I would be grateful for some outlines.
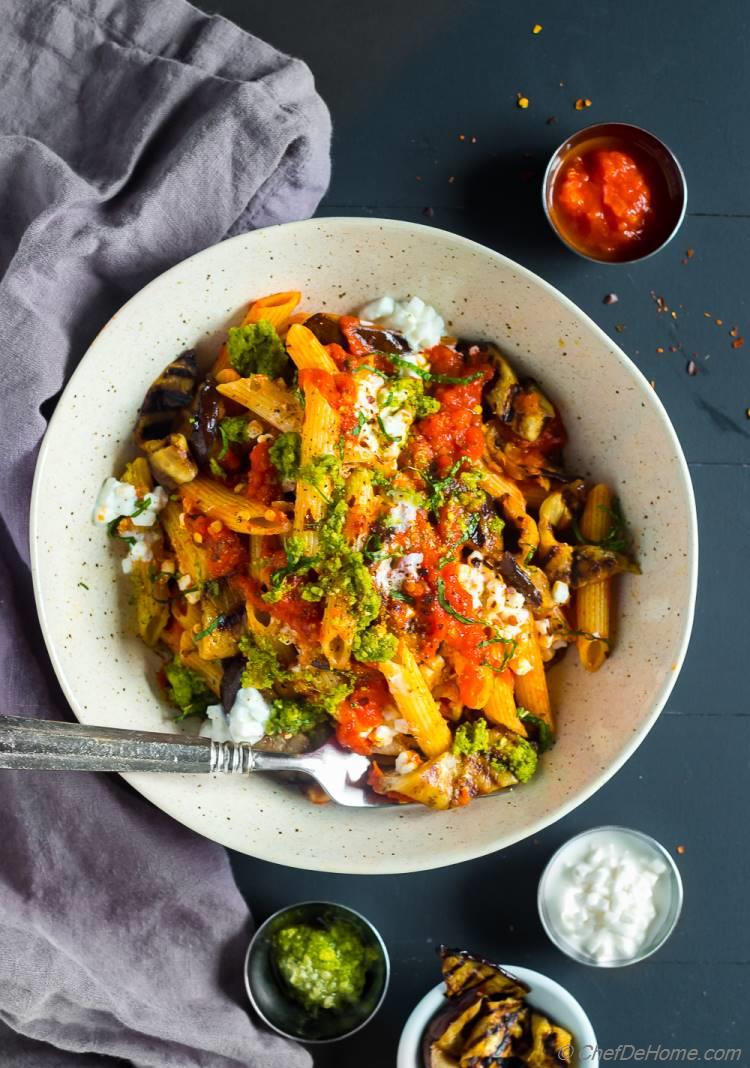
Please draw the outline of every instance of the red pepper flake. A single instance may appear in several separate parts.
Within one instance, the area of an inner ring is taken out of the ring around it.
[[[653,290],[649,292],[652,299],[657,305],[657,311],[660,313],[667,312],[669,309],[663,296],[657,295]]]
[[[744,344],[744,337],[738,337],[730,343],[733,349],[737,349],[741,348]]]
[[[698,369],[696,364],[692,359],[687,363],[686,370],[688,375],[693,376],[697,375]]]
[[[626,328],[624,324],[616,324],[615,326],[615,330],[619,333],[623,333],[624,332]]]
[[[458,137],[459,141],[465,141],[465,134],[459,134]]]
[[[694,249],[690,248],[688,248],[686,252],[686,257],[689,261],[694,255]]]
[[[716,319],[715,320],[715,324],[720,327],[721,326],[723,325],[723,320],[718,318]]]
[[[618,302],[619,298],[616,293],[609,293],[604,296],[603,300],[603,304],[608,305],[614,304]]]
[[[676,848],[676,852],[680,855],[684,855],[686,850],[684,845],[678,845]]]
[[[660,346],[656,348],[656,353],[659,354],[663,354],[664,352],[664,348]]]
[[[729,332],[731,337],[737,337],[738,335],[738,329],[736,326],[731,328]]]
[[[575,102],[575,108],[578,112],[588,108],[592,106],[592,101],[587,98],[578,98]]]

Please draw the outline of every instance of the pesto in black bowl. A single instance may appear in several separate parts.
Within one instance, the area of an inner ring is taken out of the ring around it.
[[[245,976],[248,995],[255,1010],[268,1025],[285,1036],[305,1042],[330,1042],[346,1037],[363,1027],[377,1012],[384,998],[389,979],[389,961],[385,945],[375,928],[357,912],[337,904],[322,902],[305,902],[281,910],[269,918],[257,931],[249,946],[246,959]]]

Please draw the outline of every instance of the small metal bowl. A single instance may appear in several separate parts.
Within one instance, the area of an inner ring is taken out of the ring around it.
[[[283,908],[271,916],[258,928],[249,945],[245,961],[245,985],[250,1002],[257,1013],[268,1026],[285,1037],[308,1043],[334,1042],[352,1035],[366,1025],[377,1013],[384,999],[389,982],[390,964],[387,949],[379,933],[369,921],[356,911],[335,903],[310,901]],[[322,1010],[316,1015],[311,1014],[285,991],[277,975],[272,956],[272,940],[277,931],[291,924],[300,923],[325,925],[336,919],[346,920],[357,929],[365,945],[376,950],[378,959],[368,970],[364,991],[359,1002],[339,1011]]]
[[[683,902],[683,886],[679,871],[672,857],[660,843],[645,833],[633,829],[616,826],[603,826],[588,830],[570,839],[555,852],[544,869],[539,883],[537,900],[540,919],[548,937],[563,953],[580,963],[595,967],[613,968],[626,966],[640,962],[655,953],[670,937],[679,919]],[[647,940],[633,957],[600,961],[570,943],[565,933],[556,926],[553,911],[549,908],[551,884],[559,869],[574,851],[576,846],[580,849],[588,839],[613,833],[632,840],[634,846],[660,860],[666,865],[665,882],[656,916],[650,926]]]
[[[667,145],[647,130],[631,124],[621,123],[602,123],[589,126],[577,132],[565,140],[552,154],[546,169],[542,185],[542,197],[544,212],[551,227],[559,239],[577,255],[592,262],[618,265],[631,263],[646,259],[662,249],[672,240],[683,222],[687,205],[687,185],[684,172],[676,156]],[[556,223],[552,210],[552,198],[556,179],[562,163],[577,146],[597,138],[610,138],[633,146],[649,157],[664,179],[667,203],[670,213],[661,232],[664,236],[655,246],[644,251],[637,251],[633,256],[613,258],[593,256],[570,242]]]

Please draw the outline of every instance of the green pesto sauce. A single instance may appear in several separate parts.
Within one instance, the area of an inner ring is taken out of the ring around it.
[[[356,1002],[362,995],[368,969],[377,957],[374,948],[365,946],[356,928],[346,920],[336,920],[325,929],[306,924],[296,924],[283,928],[276,933],[273,940],[273,955],[278,972],[291,995],[311,1013],[316,1013],[320,1010],[339,1010],[348,1004]]]

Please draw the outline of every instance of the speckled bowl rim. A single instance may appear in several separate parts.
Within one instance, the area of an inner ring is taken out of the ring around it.
[[[672,447],[680,477],[678,489],[687,507],[689,518],[686,534],[689,593],[683,608],[679,646],[649,711],[610,764],[586,785],[535,820],[516,829],[502,831],[495,842],[463,841],[460,836],[428,857],[361,858],[350,856],[340,861],[329,860],[315,870],[352,874],[388,874],[427,870],[475,859],[533,836],[569,814],[596,793],[622,767],[648,734],[669,698],[686,655],[694,619],[698,569],[698,535],[695,499],[687,464],[680,442],[664,407],[643,374],[611,338],[572,301],[544,279],[495,250],[464,237],[424,225],[397,220],[343,216],[289,223],[239,236],[220,242],[229,257],[234,243],[251,241],[256,234],[268,234],[269,230],[291,232],[324,226],[332,235],[338,230],[360,229],[363,237],[385,231],[426,236],[435,235],[457,250],[476,253],[511,270],[534,287],[540,287],[594,334],[609,351],[642,397],[647,397]],[[59,684],[76,717],[87,723],[75,692],[68,679],[52,638],[39,581],[39,528],[43,520],[42,475],[59,409],[54,412],[38,454],[30,505],[30,554],[35,602],[45,643]],[[196,829],[181,804],[164,801],[157,783],[145,776],[127,774],[123,777],[151,802],[188,827]],[[137,293],[112,318],[122,315],[141,294],[179,274],[187,263],[194,264],[218,247],[213,245],[169,269]],[[270,848],[250,854],[269,861],[295,866],[295,857]],[[75,390],[77,382],[84,379],[86,369],[84,357],[66,385],[66,392]],[[198,832],[222,841],[218,827],[214,836],[201,828]],[[375,819],[379,808],[371,808],[367,818]]]
[[[530,996],[531,1003],[542,1011],[549,1011],[551,1016],[555,1015],[545,1005],[545,993],[552,992],[564,1003],[574,1019],[554,1020],[573,1034],[573,1046],[578,1055],[573,1065],[588,1062],[589,1057],[581,1057],[582,1053],[589,1054],[593,1060],[593,1052],[598,1046],[593,1026],[586,1013],[578,1001],[562,984],[540,972],[520,965],[502,964],[503,969],[531,987]],[[424,1068],[421,1053],[421,1045],[426,1027],[441,1007],[448,1005],[444,994],[445,987],[442,982],[429,991],[415,1006],[403,1027],[397,1051],[396,1068]]]

